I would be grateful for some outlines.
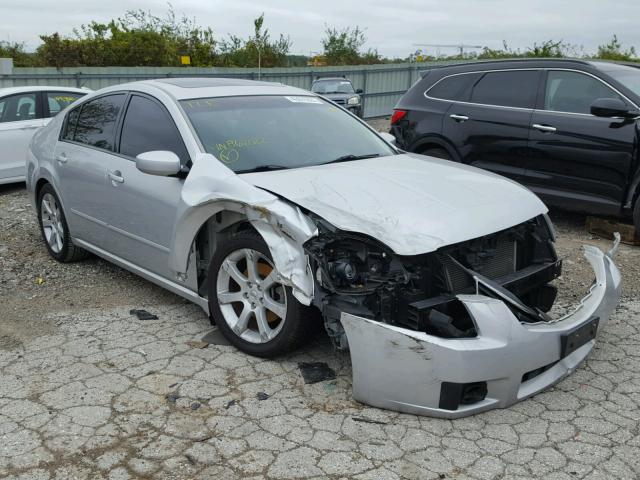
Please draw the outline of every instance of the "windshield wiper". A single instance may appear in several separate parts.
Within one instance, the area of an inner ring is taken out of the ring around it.
[[[258,166],[248,169],[241,170],[234,172],[237,174],[249,173],[258,172],[272,171],[286,169],[290,168],[289,166],[273,164],[266,165],[262,165]]]
[[[384,155],[377,153],[372,154],[368,154],[358,155],[350,154],[341,156],[333,160],[322,163],[325,164],[338,163],[342,162],[358,160],[380,157]]]

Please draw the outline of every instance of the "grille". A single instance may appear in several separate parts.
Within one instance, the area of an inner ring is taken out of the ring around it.
[[[337,99],[332,101],[337,104],[343,105],[345,104],[345,100],[343,99]]]
[[[494,279],[516,272],[516,256],[517,242],[504,239],[501,239],[497,241],[495,248],[485,250],[479,253],[466,256],[473,256],[473,263],[466,266],[482,275],[490,279]],[[444,278],[447,289],[451,292],[461,292],[473,286],[473,281],[465,271],[457,265],[446,255],[439,255],[438,257],[444,268]],[[462,261],[463,265],[469,262]]]

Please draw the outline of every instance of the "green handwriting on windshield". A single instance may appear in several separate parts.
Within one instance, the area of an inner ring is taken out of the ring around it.
[[[217,152],[217,157],[226,164],[234,163],[239,160],[241,156],[240,154],[242,150],[247,148],[265,144],[268,143],[263,137],[254,137],[253,138],[237,139],[229,139],[221,143],[217,143],[209,146],[210,150]]]

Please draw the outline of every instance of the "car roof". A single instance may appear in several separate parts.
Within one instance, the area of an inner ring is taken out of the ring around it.
[[[12,87],[0,88],[0,96],[3,96],[21,93],[29,92],[48,91],[67,92],[84,93],[86,94],[91,93],[91,90],[79,88],[72,87],[52,86],[44,86],[39,85],[35,86],[30,86]]]
[[[145,80],[110,86],[95,93],[100,94],[114,91],[136,91],[150,93],[160,90],[177,100],[181,100],[214,97],[264,95],[299,95],[313,96],[314,94],[306,90],[273,82],[256,81],[233,78],[199,77],[185,77],[181,78],[172,78]]]

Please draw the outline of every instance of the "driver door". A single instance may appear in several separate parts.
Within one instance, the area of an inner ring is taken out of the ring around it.
[[[590,112],[591,105],[597,98],[614,98],[629,102],[600,79],[583,72],[564,70],[549,70],[546,75],[541,104],[532,114],[529,141],[530,156],[526,173],[526,184],[547,203],[575,210],[587,210],[593,213],[618,215],[624,198],[626,184],[633,158],[636,121],[592,116]]]
[[[137,169],[135,158],[141,153],[160,150],[171,151],[179,157],[186,170],[189,160],[189,156],[181,136],[171,117],[162,104],[150,96],[134,93],[128,99],[118,143],[118,154],[111,155],[105,163],[105,169],[104,222],[109,225],[108,250],[122,258],[161,276],[175,281],[169,269],[169,257],[174,224],[184,180],[178,176],[169,177],[146,174]]]

